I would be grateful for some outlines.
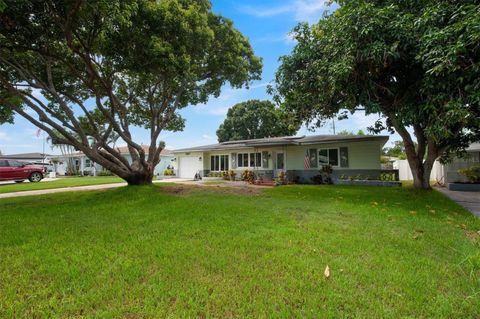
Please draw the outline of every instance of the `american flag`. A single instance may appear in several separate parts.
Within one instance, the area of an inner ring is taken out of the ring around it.
[[[310,164],[310,157],[309,152],[310,151],[306,150],[306,154],[304,160],[304,167],[305,169],[309,169],[311,167]]]

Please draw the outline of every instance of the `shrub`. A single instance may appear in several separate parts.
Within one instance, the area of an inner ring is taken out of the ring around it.
[[[236,178],[236,172],[232,170],[229,170],[228,172],[228,176],[230,180],[234,181]]]
[[[480,165],[475,165],[468,168],[458,170],[458,173],[466,177],[469,182],[472,183],[480,183]]]
[[[102,170],[98,172],[97,171],[97,176],[114,176],[114,175],[111,171],[104,169]]]
[[[323,178],[321,174],[317,174],[319,175],[316,175],[312,177],[311,178],[312,182],[315,184],[323,184]]]
[[[174,176],[174,170],[172,169],[168,169],[168,168],[164,170],[163,175],[166,176]]]
[[[379,178],[381,182],[382,181],[395,181],[395,174],[393,173],[382,173]]]
[[[255,180],[255,176],[253,172],[254,171],[246,170],[242,173],[241,177],[242,181],[244,181],[250,184],[254,184]]]
[[[277,185],[286,185],[287,183],[286,175],[284,171],[283,170],[279,172],[277,179],[275,179],[276,186]]]

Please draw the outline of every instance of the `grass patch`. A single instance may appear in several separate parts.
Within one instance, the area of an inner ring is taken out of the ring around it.
[[[56,180],[52,181],[43,181],[39,183],[31,183],[27,182],[18,184],[13,182],[10,184],[0,184],[0,193],[7,193],[25,191],[38,190],[59,188],[68,187],[82,186],[95,185],[117,183],[123,182],[125,181],[118,177],[108,176],[103,177],[72,177],[60,178]]]
[[[223,187],[176,187],[169,185],[144,187],[127,187],[105,191],[55,194],[0,200],[0,317],[99,317],[103,318],[182,317],[291,317],[339,318],[344,317],[387,318],[410,317],[437,318],[477,318],[480,305],[480,221],[437,191],[426,192],[408,188],[343,187],[339,186],[288,186],[262,190],[252,196],[225,191]],[[322,275],[327,264],[332,274],[328,280]]]

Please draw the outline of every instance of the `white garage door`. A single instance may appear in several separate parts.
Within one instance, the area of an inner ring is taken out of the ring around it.
[[[185,178],[192,179],[194,178],[196,173],[200,170],[200,167],[202,162],[200,161],[198,156],[194,156],[190,157],[180,157],[179,160],[180,161],[179,166],[179,174],[181,178]]]

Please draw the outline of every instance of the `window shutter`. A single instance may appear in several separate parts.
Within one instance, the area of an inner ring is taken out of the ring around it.
[[[263,151],[262,154],[262,168],[267,169],[268,169],[268,151]]]
[[[349,167],[348,149],[347,147],[341,147],[340,150],[340,166],[343,167]]]
[[[231,153],[231,169],[236,169],[237,167],[237,153]]]

